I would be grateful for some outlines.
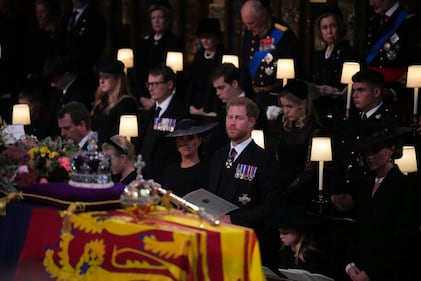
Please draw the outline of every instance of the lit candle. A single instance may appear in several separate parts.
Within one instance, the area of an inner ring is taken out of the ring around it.
[[[313,161],[318,161],[319,163],[319,181],[318,190],[322,192],[323,186],[323,175],[324,161],[332,161],[331,139],[328,137],[313,137],[312,140],[311,153],[310,160]]]

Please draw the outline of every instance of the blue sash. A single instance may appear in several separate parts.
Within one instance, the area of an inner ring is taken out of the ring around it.
[[[401,10],[396,19],[393,27],[389,32],[379,39],[376,43],[372,45],[368,52],[366,59],[367,64],[371,63],[377,54],[378,52],[382,47],[385,42],[393,35],[409,14],[407,10]]]
[[[264,50],[266,51],[256,51],[253,56],[253,59],[250,61],[249,66],[249,72],[252,78],[256,73],[258,68],[263,58],[271,51],[267,50]],[[274,45],[276,46],[278,43],[282,38],[284,34],[285,33],[277,28],[274,28],[273,32],[270,35],[270,37],[274,38]]]

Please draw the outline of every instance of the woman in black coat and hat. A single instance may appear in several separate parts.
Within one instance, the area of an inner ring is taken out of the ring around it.
[[[226,53],[220,41],[221,33],[219,20],[215,18],[205,18],[199,22],[196,33],[200,43],[200,47],[195,54],[191,68],[189,69],[187,91],[188,101],[191,113],[213,112],[217,114],[222,104],[219,98],[217,97],[216,92],[210,80],[210,75],[216,67],[222,64],[222,56]]]
[[[181,157],[180,163],[172,164],[166,167],[160,182],[164,187],[170,190],[179,196],[183,196],[192,191],[197,189],[206,187],[208,183],[209,168],[207,162],[200,159],[200,155],[199,148],[202,143],[202,135],[216,126],[216,123],[205,124],[201,125],[198,121],[190,119],[184,119],[177,123],[173,132],[169,133],[166,137],[175,137],[176,139],[175,143],[178,151]]]
[[[99,80],[99,85],[95,95],[95,99],[91,114],[91,126],[93,131],[97,131],[99,144],[101,144],[120,132],[118,130],[119,126],[120,116],[124,114],[137,115],[137,104],[136,100],[131,93],[127,78],[124,72],[124,65],[121,61],[113,59],[104,59],[96,64],[96,70]]]
[[[398,166],[393,163],[394,159],[400,158],[402,154],[402,137],[413,130],[411,128],[401,127],[385,127],[376,128],[363,139],[359,148],[362,152],[369,168],[372,173],[367,174],[361,185],[354,187],[355,193],[350,196],[338,198],[332,203],[342,208],[353,208],[356,220],[355,232],[352,236],[346,272],[351,280],[368,280],[372,281],[381,280],[416,280],[412,274],[413,266],[408,258],[415,244],[416,226],[413,209],[415,205],[410,195],[410,183],[407,176],[400,171]]]

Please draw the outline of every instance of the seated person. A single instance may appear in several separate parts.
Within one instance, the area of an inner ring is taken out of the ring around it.
[[[61,131],[61,136],[67,140],[71,140],[79,145],[80,149],[84,150],[88,150],[88,146],[91,140],[95,140],[95,145],[97,142],[97,136],[96,132],[91,131],[90,126],[90,115],[88,110],[84,104],[76,101],[65,104],[57,113],[58,122],[58,126]]]
[[[130,184],[132,181],[136,179],[137,175],[135,167],[136,156],[134,147],[132,143],[128,141],[125,137],[114,135],[109,139],[105,141],[102,145],[102,150],[104,154],[111,157],[111,171],[116,180],[114,180],[126,185]]]
[[[271,219],[270,227],[275,227],[278,229],[281,246],[279,250],[279,268],[286,269],[302,269],[314,273],[326,274],[328,267],[328,260],[326,255],[317,247],[316,243],[312,237],[311,233],[314,223],[307,215],[304,207],[298,206],[289,206],[282,209],[272,221]]]
[[[216,123],[201,125],[198,121],[190,119],[184,119],[175,125],[175,130],[167,135],[167,137],[175,137],[176,139],[175,143],[178,151],[181,157],[181,162],[167,166],[163,173],[161,183],[164,187],[169,189],[177,195],[179,196],[183,196],[192,191],[197,189],[206,187],[209,173],[208,163],[205,161],[201,161],[199,154],[199,149],[202,142],[202,134],[215,127]]]

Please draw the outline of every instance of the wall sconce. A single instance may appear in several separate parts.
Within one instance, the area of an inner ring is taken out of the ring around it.
[[[253,130],[252,133],[252,138],[256,144],[260,146],[260,147],[264,149],[265,147],[264,134],[263,130]]]
[[[398,166],[401,171],[406,174],[418,171],[417,166],[416,151],[414,146],[403,146],[402,157],[398,159],[395,160],[395,162]]]
[[[413,122],[414,126],[417,122],[418,100],[418,95],[419,87],[421,87],[421,65],[410,65],[412,66],[408,66],[407,77],[406,87],[409,88],[414,88],[413,110]]]
[[[311,156],[310,161],[319,161],[319,171],[318,192],[319,192],[318,196],[318,200],[314,201],[315,203],[319,204],[319,212],[321,213],[322,208],[322,204],[327,203],[327,201],[323,199],[323,177],[324,161],[332,161],[332,157],[331,138],[329,137],[313,137],[312,140],[311,152]]]
[[[277,63],[277,67],[276,78],[279,79],[283,79],[283,86],[285,86],[287,82],[287,79],[291,79],[295,78],[295,73],[294,60],[292,59],[278,59]]]
[[[120,118],[119,131],[119,135],[122,136],[126,137],[130,142],[131,138],[132,137],[137,137],[138,135],[138,123],[137,116],[135,115],[121,115]]]
[[[166,61],[166,65],[171,68],[172,68],[175,73],[179,71],[183,71],[183,53],[181,52],[167,52]]]
[[[341,83],[346,84],[347,84],[347,89],[346,110],[346,118],[350,117],[349,116],[350,107],[351,103],[352,83],[352,76],[356,73],[360,71],[360,64],[356,62],[344,62],[342,69],[341,81]]]
[[[223,55],[222,59],[222,63],[231,63],[236,67],[238,68],[239,66],[239,59],[237,55]]]
[[[29,105],[27,104],[16,104],[13,106],[12,119],[12,124],[15,125],[30,125],[31,123]]]
[[[134,65],[134,59],[133,50],[129,48],[121,48],[123,49],[119,49],[117,55],[117,60],[118,60],[124,63],[125,68],[124,70],[127,74],[127,69],[130,68],[132,68]]]

